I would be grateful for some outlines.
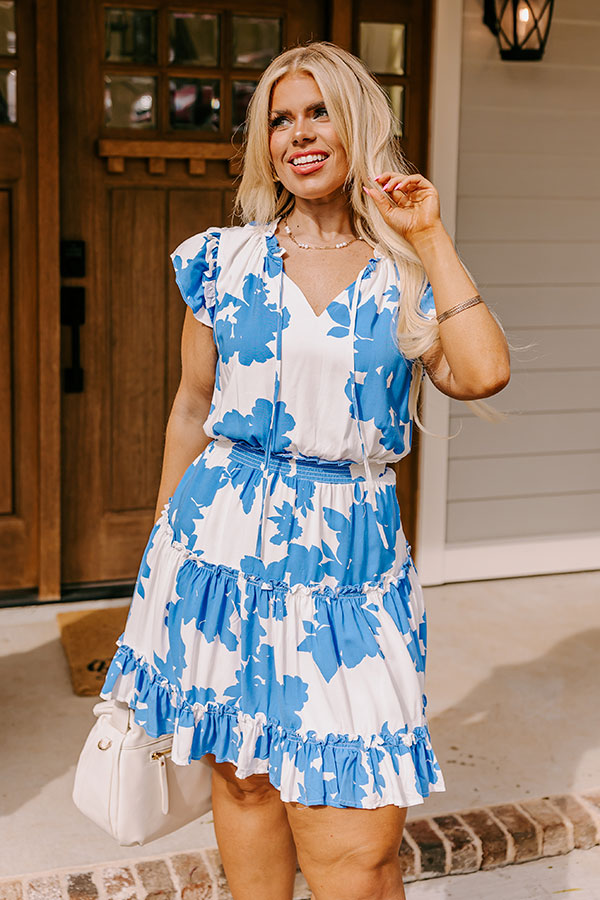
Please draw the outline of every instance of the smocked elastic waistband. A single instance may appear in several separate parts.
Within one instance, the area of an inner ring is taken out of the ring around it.
[[[364,480],[364,470],[362,464],[340,460],[308,459],[277,453],[271,453],[268,470],[311,481],[334,483],[347,483]],[[266,454],[264,450],[239,441],[233,442],[225,442],[219,439],[220,444],[228,443],[230,458],[245,465],[259,469],[263,468]],[[376,477],[384,473],[388,467],[386,463],[372,463],[373,473]]]

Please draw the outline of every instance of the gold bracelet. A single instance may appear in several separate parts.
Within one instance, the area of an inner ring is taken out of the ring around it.
[[[483,302],[482,297],[478,294],[473,297],[455,306],[436,317],[438,324],[440,324],[447,319],[456,314],[461,312],[466,309]]]

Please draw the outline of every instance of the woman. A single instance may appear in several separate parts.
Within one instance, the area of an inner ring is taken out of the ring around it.
[[[441,222],[437,189],[394,152],[392,116],[384,94],[357,58],[329,43],[316,42],[284,52],[265,71],[250,104],[244,170],[236,201],[245,226],[209,229],[184,241],[171,256],[187,309],[182,340],[182,377],[169,420],[155,525],[144,556],[128,620],[100,696],[126,700],[150,735],[174,732],[172,759],[180,765],[207,754],[213,767],[213,819],[224,868],[235,900],[291,899],[297,858],[316,900],[404,898],[398,855],[407,808],[446,786],[431,745],[425,712],[426,620],[422,594],[401,527],[392,463],[408,453],[423,365],[439,390],[469,401],[497,393],[510,378],[504,334],[483,302],[471,301],[477,292]]]

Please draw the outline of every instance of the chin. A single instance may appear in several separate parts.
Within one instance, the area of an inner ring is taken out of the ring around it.
[[[329,185],[290,185],[284,184],[288,191],[298,198],[309,200],[318,200],[333,199],[342,193],[343,181],[341,184]]]

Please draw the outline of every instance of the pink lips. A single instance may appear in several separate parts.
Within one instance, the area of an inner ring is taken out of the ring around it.
[[[310,174],[320,169],[326,163],[328,156],[325,159],[317,162],[311,163],[305,165],[295,166],[292,161],[289,161],[289,164],[295,173],[299,174],[304,175]]]

